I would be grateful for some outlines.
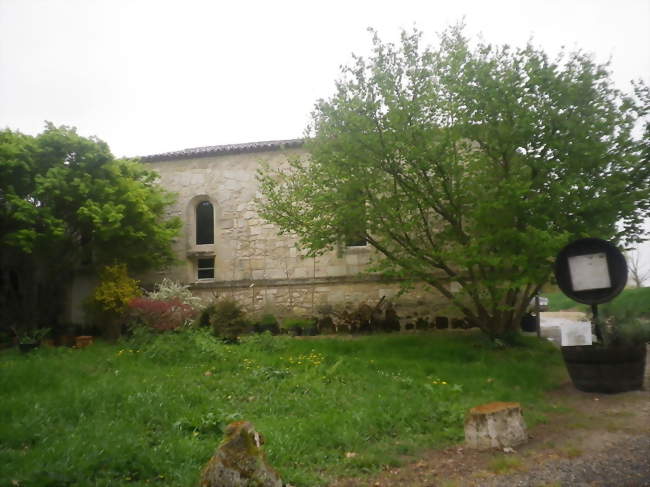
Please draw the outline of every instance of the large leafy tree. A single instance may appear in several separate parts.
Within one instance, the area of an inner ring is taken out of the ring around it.
[[[403,33],[399,45],[383,43],[374,35],[374,51],[369,58],[356,57],[353,65],[345,68],[332,98],[318,101],[307,135],[308,160],[294,160],[286,170],[263,169],[259,177],[263,194],[261,210],[264,217],[298,236],[300,245],[315,254],[333,248],[360,229],[381,257],[379,269],[387,274],[424,282],[447,298],[470,322],[493,337],[505,337],[516,330],[531,298],[550,277],[553,257],[561,247],[576,237],[595,236],[623,243],[642,239],[642,222],[650,208],[649,165],[642,162],[642,145],[631,137],[639,106],[614,87],[607,65],[599,65],[581,52],[565,53],[554,59],[531,45],[521,48],[497,47],[481,43],[475,46],[464,37],[462,27],[453,27],[441,35],[438,48],[422,47],[420,33]]]
[[[9,130],[0,131],[0,300],[2,326],[51,326],[55,324],[66,298],[66,293],[75,273],[82,269],[90,270],[119,261],[136,270],[165,266],[173,260],[171,243],[180,226],[178,220],[163,217],[174,197],[156,185],[156,174],[134,161],[114,158],[106,143],[93,137],[88,138],[78,135],[74,128],[54,126],[48,123],[42,133],[34,137]]]

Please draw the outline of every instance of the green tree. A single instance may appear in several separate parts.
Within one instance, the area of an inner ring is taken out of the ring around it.
[[[441,34],[439,48],[422,47],[420,33],[403,33],[399,45],[381,42],[375,34],[373,54],[368,58],[356,57],[353,66],[345,67],[332,98],[317,102],[307,134],[308,159],[291,161],[288,170],[263,169],[259,175],[262,192],[261,214],[284,231],[297,234],[300,245],[315,254],[336,247],[347,236],[363,228],[367,242],[379,251],[378,271],[408,280],[426,282],[451,302],[469,322],[493,337],[506,337],[517,330],[530,299],[550,277],[553,258],[561,247],[576,237],[595,236],[619,242],[636,242],[642,238],[642,222],[650,208],[649,167],[640,160],[641,146],[631,135],[637,115],[635,101],[614,88],[608,69],[581,52],[563,53],[554,60],[531,45],[517,49],[479,43],[475,47],[464,37],[462,27],[454,27]]]
[[[74,128],[53,126],[49,122],[42,133],[34,137],[7,130],[0,131],[0,298],[3,325],[52,326],[61,312],[69,286],[74,276],[80,269],[93,270],[119,261],[136,270],[161,267],[173,261],[171,243],[181,225],[178,219],[163,217],[174,197],[156,184],[156,174],[135,161],[114,158],[106,144],[98,139],[79,136]]]

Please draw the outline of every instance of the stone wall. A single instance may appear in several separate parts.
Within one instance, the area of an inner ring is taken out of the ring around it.
[[[160,184],[179,195],[171,212],[183,220],[182,236],[174,246],[181,263],[167,272],[147,275],[145,279],[152,283],[166,276],[191,285],[194,292],[208,301],[216,296],[231,295],[252,312],[272,310],[277,313],[312,314],[322,305],[353,306],[364,302],[372,306],[384,296],[396,302],[403,316],[449,314],[438,296],[421,289],[397,297],[400,286],[395,282],[385,282],[365,272],[376,253],[368,246],[343,247],[320,257],[307,257],[295,247],[295,238],[278,235],[278,227],[261,219],[256,210],[255,198],[259,196],[256,173],[262,161],[276,168],[285,165],[290,157],[306,157],[303,148],[246,153],[228,153],[203,157],[147,162],[149,166],[160,174]],[[195,238],[195,206],[202,201],[210,201],[214,208],[214,244],[197,245]],[[197,258],[215,256],[215,279],[200,281],[197,277]]]

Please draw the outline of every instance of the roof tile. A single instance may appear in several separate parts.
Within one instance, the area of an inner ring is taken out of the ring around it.
[[[172,160],[205,157],[216,155],[227,154],[256,152],[260,152],[299,147],[303,145],[305,139],[289,139],[285,140],[265,141],[200,147],[144,156],[140,158],[141,161],[148,162]]]

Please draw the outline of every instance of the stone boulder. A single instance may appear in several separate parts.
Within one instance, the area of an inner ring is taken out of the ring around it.
[[[238,421],[227,426],[224,439],[213,456],[202,471],[200,483],[201,487],[282,487],[283,484],[278,474],[267,462],[261,446],[263,442],[262,436],[256,431],[251,423],[246,421]]]

